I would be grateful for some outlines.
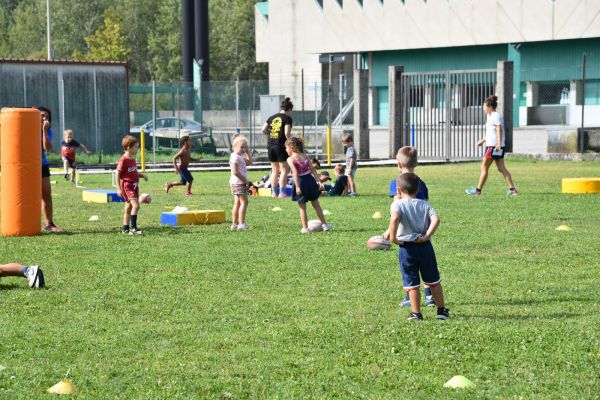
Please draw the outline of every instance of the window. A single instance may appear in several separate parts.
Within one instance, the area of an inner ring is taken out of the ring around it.
[[[568,102],[569,82],[565,82],[561,83],[539,83],[539,105],[557,105],[564,104],[566,96]]]
[[[322,10],[323,8],[323,0],[315,0],[318,5],[319,5]]]

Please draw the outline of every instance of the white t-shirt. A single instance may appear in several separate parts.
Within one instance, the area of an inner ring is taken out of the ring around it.
[[[396,237],[398,241],[407,242],[413,242],[419,237],[424,235],[427,231],[431,222],[430,217],[438,214],[427,201],[416,199],[401,199],[393,202],[390,208],[390,214],[396,213],[400,214],[400,220],[398,225]]]
[[[243,156],[238,154],[234,152],[231,154],[229,162],[232,167],[234,164],[238,164],[238,171],[245,177],[247,177],[247,171],[246,160]],[[230,179],[229,184],[244,184],[245,182],[240,179],[232,173]]]
[[[502,130],[502,136],[501,147],[505,147],[505,135],[504,120],[502,115],[495,111],[487,116],[486,127],[486,146],[491,146],[495,147],[497,144],[497,130],[496,126],[500,125]]]

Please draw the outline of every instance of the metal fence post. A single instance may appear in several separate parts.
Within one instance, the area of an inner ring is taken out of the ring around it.
[[[498,99],[498,110],[504,118],[505,142],[505,152],[512,152],[513,148],[513,95],[513,61],[497,61],[497,82],[496,91]]]
[[[389,126],[390,130],[389,137],[389,150],[388,154],[390,158],[394,158],[397,150],[404,144],[409,142],[403,141],[403,136],[404,116],[402,111],[403,107],[402,96],[402,87],[401,83],[404,70],[404,66],[389,66],[388,72],[389,82]]]
[[[354,69],[354,82],[353,80],[354,92],[354,138],[358,151],[358,157],[362,159],[368,159],[370,155],[369,145],[370,147],[368,120],[368,71],[361,69]]]

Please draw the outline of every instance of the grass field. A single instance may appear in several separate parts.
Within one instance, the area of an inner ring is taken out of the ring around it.
[[[407,310],[397,307],[402,296],[396,251],[368,252],[366,239],[383,231],[388,221],[370,218],[376,210],[388,215],[387,185],[397,172],[393,168],[359,169],[357,182],[360,198],[323,198],[322,207],[330,211],[334,232],[301,235],[297,207],[292,201],[252,197],[248,214],[249,232],[229,232],[229,224],[178,228],[160,227],[159,216],[166,206],[185,205],[202,208],[224,208],[230,215],[231,199],[225,173],[195,173],[195,196],[187,199],[181,190],[166,195],[162,190],[163,182],[177,178],[174,174],[152,174],[141,190],[153,194],[153,203],[142,207],[138,225],[147,232],[142,238],[120,235],[122,204],[97,205],[81,203],[81,192],[59,178],[53,187],[56,221],[65,233],[29,238],[0,238],[1,260],[43,265],[49,290],[29,290],[24,279],[3,278],[0,284],[2,338],[0,344],[0,399],[50,399],[45,390],[68,373],[81,392],[78,398],[101,399],[281,398],[316,399],[484,398],[489,399],[593,399],[600,393],[600,276],[600,195],[560,195],[562,177],[600,176],[600,164],[592,162],[540,162],[510,159],[507,164],[522,195],[508,199],[499,174],[494,170],[481,198],[468,198],[463,190],[477,182],[478,163],[419,167],[416,172],[428,183],[432,202],[443,222],[433,238],[452,320],[435,321],[433,309],[425,309],[423,323],[405,321]],[[478,385],[473,389],[457,392],[442,387],[447,380],[461,373]],[[83,177],[88,188],[109,188],[111,175]],[[572,232],[554,231],[562,223],[572,227]],[[100,222],[87,222],[90,215],[99,215]],[[277,204],[283,212],[270,211]]]

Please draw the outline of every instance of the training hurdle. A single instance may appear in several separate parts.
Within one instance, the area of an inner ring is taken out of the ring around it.
[[[600,178],[562,178],[562,193],[567,194],[585,194],[600,193]]]
[[[216,224],[225,222],[225,210],[191,210],[178,213],[170,212],[161,212],[161,224],[164,225],[176,226],[187,225],[193,225]]]
[[[120,202],[124,202],[123,198],[118,196],[116,190],[84,190],[82,193],[82,198],[84,202],[93,203],[103,203]]]

